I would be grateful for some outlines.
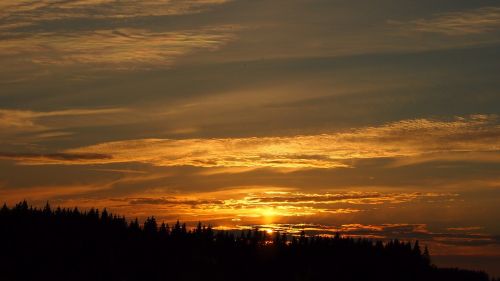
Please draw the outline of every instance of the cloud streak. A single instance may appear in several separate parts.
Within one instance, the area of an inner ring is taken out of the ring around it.
[[[422,193],[417,192],[411,193],[390,193],[368,192],[358,192],[338,193],[332,194],[328,193],[322,194],[313,194],[301,193],[281,192],[276,195],[267,193],[262,196],[250,196],[245,198],[245,202],[250,205],[279,205],[283,204],[294,205],[336,204],[341,203],[355,205],[378,205],[387,203],[396,204],[405,203],[422,199],[432,199],[442,197],[452,197],[457,196],[452,194]]]
[[[24,159],[22,158],[29,159],[40,159],[40,161],[45,161],[49,160],[50,161],[58,159],[62,161],[81,161],[102,159],[110,159],[111,157],[110,155],[102,154],[85,154],[83,153],[77,154],[61,153],[43,154],[25,153],[27,154],[17,153],[0,153],[0,159]]]
[[[445,159],[454,153],[479,152],[496,155],[500,148],[497,141],[500,136],[500,128],[497,115],[475,115],[465,118],[459,117],[449,121],[422,119],[405,120],[374,127],[367,127],[331,134],[284,137],[266,137],[174,140],[170,139],[145,139],[110,142],[67,150],[59,153],[111,155],[107,159],[65,159],[61,157],[54,158],[46,157],[42,159],[38,157],[28,158],[24,154],[18,161],[23,164],[105,164],[127,162],[140,162],[158,166],[237,167],[312,168],[335,168],[352,166],[352,160],[376,158],[416,158],[431,154],[431,160]]]
[[[200,12],[214,5],[222,4],[229,1],[225,0],[189,0],[185,1],[165,0],[129,0],[125,1],[113,0],[95,0],[49,1],[45,0],[29,1],[24,0],[18,1],[7,0],[0,2],[0,29],[14,29],[17,27],[34,25],[40,22],[76,18],[91,18],[95,19],[104,18],[119,19],[143,16],[157,16],[178,15],[194,13]]]
[[[34,1],[15,1],[7,0],[0,3],[0,58],[5,62],[4,67],[0,67],[0,73],[5,73],[2,83],[17,83],[22,81],[52,74],[62,69],[84,73],[92,73],[106,71],[136,71],[171,67],[178,58],[200,50],[214,51],[233,39],[237,26],[201,24],[182,28],[178,27],[171,28],[162,24],[153,26],[140,24],[141,18],[170,17],[203,12],[210,8],[227,2],[227,0],[190,0],[186,1],[166,0],[150,0],[142,1],[134,0],[120,1],[116,0]],[[19,74],[12,75],[12,69]]]
[[[38,120],[42,118],[55,117],[64,117],[92,115],[97,115],[122,113],[128,110],[121,108],[103,108],[101,109],[74,109],[51,111],[40,111],[22,110],[4,109],[0,109],[0,129],[9,129],[27,131],[37,131],[46,129],[46,127],[37,123]]]
[[[480,34],[485,33],[498,31],[500,27],[500,7],[484,7],[479,9],[457,12],[451,12],[439,14],[432,18],[415,20],[408,23],[404,23],[392,22],[401,25],[408,29],[420,32],[433,33],[438,33],[452,36]]]
[[[72,35],[47,32],[39,33],[28,36],[14,37],[1,40],[0,51],[0,57],[29,57],[33,64],[48,66],[92,65],[97,69],[129,70],[171,66],[177,58],[197,50],[214,50],[232,39],[233,27],[225,26],[200,28],[196,30],[183,30],[168,32],[156,31],[134,28],[108,29],[80,32]]]
[[[0,144],[13,144],[19,142],[26,142],[31,143],[51,139],[59,139],[71,136],[73,133],[66,129],[73,126],[76,127],[87,124],[92,124],[97,120],[102,120],[101,125],[111,122],[110,118],[129,111],[125,108],[96,108],[94,109],[72,109],[48,111],[17,110],[15,109],[0,109],[0,137],[2,137]],[[0,153],[0,158],[21,158],[25,157],[28,159],[36,158],[43,159],[75,159],[74,155],[66,153],[51,153],[46,155],[39,153],[22,153],[18,154],[12,153]],[[104,115],[108,120],[104,122],[103,117]]]

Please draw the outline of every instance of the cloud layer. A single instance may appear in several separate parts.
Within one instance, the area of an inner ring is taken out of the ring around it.
[[[88,126],[99,120],[102,124],[118,122],[114,121],[115,117],[129,111],[124,108],[108,108],[78,109],[70,109],[50,111],[39,111],[12,109],[0,109],[0,144],[5,145],[10,145],[18,143],[24,144],[53,139],[59,139],[71,136],[74,132],[67,130],[69,127]],[[52,156],[58,155],[64,158],[73,158],[65,153],[57,153]],[[26,153],[31,157],[41,157],[41,155]],[[3,151],[4,157],[13,152]]]
[[[453,153],[492,153],[496,155],[500,148],[496,141],[500,136],[500,128],[497,115],[475,115],[469,117],[446,121],[423,119],[407,120],[391,123],[377,127],[368,127],[330,134],[284,137],[270,137],[174,140],[170,139],[146,139],[110,142],[63,151],[59,155],[66,153],[70,155],[87,154],[108,156],[99,159],[71,157],[53,157],[46,155],[31,157],[20,155],[18,161],[24,164],[105,164],[125,162],[140,162],[158,166],[237,167],[313,168],[326,168],[351,167],[350,160],[377,158],[411,158],[426,157],[432,160],[453,157]],[[15,154],[10,157],[16,159]]]
[[[7,0],[0,3],[0,29],[14,29],[17,27],[34,25],[43,21],[59,20],[77,18],[127,18],[143,16],[154,16],[177,15],[193,13],[199,12],[213,5],[222,4],[228,0],[189,0],[185,1],[167,0],[128,0],[124,1],[114,0],[94,0],[52,1],[43,0],[31,1],[27,0],[17,1]]]
[[[172,16],[197,13],[215,5],[223,4],[226,0],[196,0],[190,1],[152,0],[142,1],[130,0],[124,1],[108,0],[40,1],[3,1],[0,7],[0,57],[18,70],[20,64],[25,68],[23,72],[30,72],[33,76],[42,75],[51,67],[61,67],[67,69],[82,68],[91,73],[106,70],[121,71],[142,70],[167,67],[171,66],[176,59],[199,50],[213,51],[231,40],[236,26],[210,25],[199,25],[193,28],[177,28],[171,29],[134,23],[142,17]]]
[[[29,37],[3,39],[0,51],[0,57],[30,57],[33,64],[49,66],[60,66],[91,65],[99,69],[129,70],[146,69],[154,67],[167,67],[172,65],[175,59],[197,50],[214,50],[232,39],[231,27],[218,27],[193,30],[185,30],[170,32],[153,31],[146,29],[129,28],[117,29],[106,29],[83,32],[70,36],[53,33],[38,33]]]
[[[407,27],[420,32],[440,33],[453,36],[462,35],[480,34],[490,32],[497,32],[500,27],[500,7],[484,7],[479,9],[456,12],[450,12],[437,15],[435,17],[428,19],[421,19],[415,20],[408,24]]]
[[[320,0],[0,0],[0,198],[11,204],[26,199],[42,207],[48,199],[53,205],[107,208],[131,218],[155,215],[159,220],[211,223],[215,226],[247,229],[257,225],[297,233],[303,228],[312,234],[332,235],[336,230],[357,237],[420,239],[432,244],[431,253],[498,255],[500,187],[500,113],[498,109],[500,82],[500,5],[493,0],[444,0],[430,6],[431,1],[395,0],[324,1]]]

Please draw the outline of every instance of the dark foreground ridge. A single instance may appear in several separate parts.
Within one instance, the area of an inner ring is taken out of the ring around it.
[[[141,228],[137,220],[127,223],[125,218],[112,215],[104,210],[100,213],[93,209],[86,212],[58,208],[52,211],[48,204],[44,209],[30,208],[25,201],[10,209],[5,205],[0,211],[0,279],[5,281],[26,280],[80,280],[91,281],[100,280],[115,281],[138,280],[142,281],[165,280],[321,280],[382,280],[386,281],[419,280],[446,280],[489,281],[488,275],[482,272],[438,268],[432,265],[426,249],[422,251],[418,243],[410,244],[396,240],[386,243],[363,239],[342,238],[339,234],[332,238],[281,235],[277,233],[270,235],[256,230],[237,233],[217,231],[199,224],[195,230],[189,230],[178,222],[173,227],[163,224],[159,227],[154,218],[148,218]]]

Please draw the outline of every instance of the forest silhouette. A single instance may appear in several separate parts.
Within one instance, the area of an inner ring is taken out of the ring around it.
[[[99,280],[116,281],[138,280],[142,281],[171,280],[350,280],[399,280],[447,280],[492,281],[485,272],[446,268],[439,268],[433,265],[426,247],[422,249],[418,241],[412,243],[393,240],[386,242],[344,237],[338,232],[334,237],[306,236],[304,232],[296,236],[277,232],[270,234],[257,229],[241,231],[216,231],[199,223],[196,228],[189,229],[178,221],[175,225],[159,224],[154,217],[148,217],[141,226],[137,219],[128,222],[124,217],[93,209],[85,211],[62,208],[52,209],[48,203],[43,209],[31,207],[24,201],[11,208],[4,204],[0,211],[0,279],[5,281],[28,280]]]

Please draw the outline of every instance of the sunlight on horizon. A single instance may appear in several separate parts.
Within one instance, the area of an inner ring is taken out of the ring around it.
[[[331,236],[338,231],[353,238],[420,240],[439,256],[500,258],[500,78],[500,2],[488,0],[462,1],[366,0],[352,1],[298,0],[124,0],[1,0],[0,7],[0,204],[14,205],[23,200],[40,209],[44,204],[86,210],[97,208],[144,222],[149,216],[171,224],[181,220],[191,227],[200,221],[215,228],[238,231],[259,228],[271,235],[281,233]]]

